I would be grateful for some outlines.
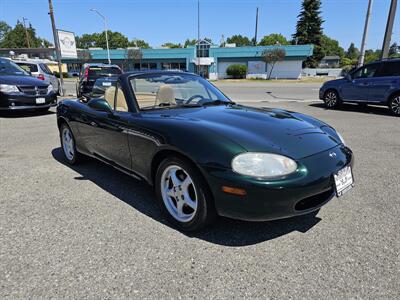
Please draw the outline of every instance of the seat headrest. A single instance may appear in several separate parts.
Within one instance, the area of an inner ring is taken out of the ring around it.
[[[116,87],[114,86],[110,86],[112,87],[108,87],[105,91],[104,97],[105,99],[113,109],[114,107],[114,102]]]
[[[163,103],[170,103],[174,104],[175,103],[175,99],[174,92],[170,85],[161,85],[158,90],[156,98],[156,103],[160,104]]]

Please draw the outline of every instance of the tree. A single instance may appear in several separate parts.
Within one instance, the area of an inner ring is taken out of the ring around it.
[[[314,52],[312,56],[307,58],[305,62],[305,66],[310,67],[316,67],[324,55],[323,55],[321,47],[321,43],[323,31],[322,26],[323,22],[324,22],[320,15],[321,13],[320,9],[321,5],[321,0],[303,0],[302,5],[302,9],[298,17],[296,28],[296,32],[293,36],[294,42],[301,45],[304,44],[314,44]]]
[[[278,61],[282,61],[285,58],[286,54],[285,50],[282,48],[274,48],[272,49],[268,49],[264,51],[263,51],[262,55],[264,59],[265,62],[270,66],[270,70],[268,75],[268,79],[270,79],[275,65]]]
[[[252,45],[252,43],[250,39],[248,37],[237,34],[239,35],[234,35],[228,38],[227,37],[226,43],[235,43],[236,45],[236,46],[240,47],[244,46],[248,46]]]
[[[331,38],[325,35],[322,35],[321,42],[321,49],[324,56],[329,56],[338,55],[341,59],[345,56],[345,52],[343,48],[340,46],[338,41]]]
[[[0,44],[6,34],[12,29],[6,22],[2,21],[0,21]]]
[[[346,57],[348,57],[350,59],[358,59],[359,55],[360,55],[360,53],[359,49],[355,47],[354,43],[351,43],[346,53]]]
[[[395,42],[390,46],[389,51],[389,57],[395,57],[399,56],[400,47],[398,46],[396,42]]]
[[[162,44],[162,47],[169,48],[181,48],[184,47],[180,44],[176,44],[171,42],[167,42],[167,43]]]
[[[87,49],[92,47],[96,47],[96,43],[98,39],[98,33],[95,33],[91,34],[83,34],[81,37],[77,36],[76,37],[76,42],[77,48],[82,49]]]
[[[133,40],[129,42],[129,47],[138,47],[142,49],[147,49],[151,48],[149,44],[143,40],[137,39],[133,39]]]
[[[129,42],[128,38],[119,32],[114,32],[108,29],[107,34],[108,34],[109,46],[110,49],[125,48],[129,47],[128,46]],[[108,48],[107,47],[106,42],[105,31],[104,31],[98,35],[96,41],[96,47],[100,47],[104,49]]]
[[[271,34],[264,36],[258,44],[258,45],[262,46],[275,45],[286,45],[290,44],[288,40],[281,34],[274,33],[272,34]]]
[[[229,65],[226,71],[227,75],[232,77],[235,79],[240,79],[245,78],[247,71],[247,66],[245,65],[238,64]]]
[[[0,48],[26,48],[27,46],[26,34],[24,25],[20,21],[16,21],[18,22],[12,30],[9,26],[2,25],[5,31],[3,31],[4,35],[0,43]],[[28,34],[29,43],[30,47],[35,48],[39,48],[43,47],[43,40],[36,36],[36,31],[30,23],[26,30]]]
[[[184,48],[186,48],[190,46],[195,46],[197,42],[197,40],[195,39],[189,40],[191,39],[186,39],[185,43],[184,44]]]
[[[380,59],[381,54],[381,50],[377,50],[369,49],[365,51],[365,63],[369,63]]]
[[[143,55],[143,54],[140,48],[138,49],[128,49],[125,53],[125,66],[126,64],[129,70],[133,69],[135,62],[138,61],[140,62],[140,70],[141,68],[141,62]]]

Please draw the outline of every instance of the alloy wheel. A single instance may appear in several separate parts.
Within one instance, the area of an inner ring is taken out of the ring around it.
[[[62,144],[65,156],[66,156],[68,160],[72,161],[75,155],[74,142],[72,134],[69,128],[68,127],[64,127],[62,131]]]
[[[400,96],[396,96],[391,102],[391,108],[394,114],[396,115],[400,115]]]
[[[161,177],[161,193],[164,204],[171,216],[179,222],[190,222],[196,215],[198,204],[198,198],[195,185],[189,174],[181,167],[177,165],[171,165],[164,170]]]
[[[333,107],[337,104],[337,96],[335,92],[332,91],[328,92],[325,96],[325,102],[327,106],[328,107],[332,108]]]

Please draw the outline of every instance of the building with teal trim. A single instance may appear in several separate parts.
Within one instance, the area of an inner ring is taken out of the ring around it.
[[[205,41],[202,41],[196,46],[185,48],[171,48],[141,49],[141,59],[131,59],[129,53],[129,49],[122,49],[110,50],[110,54],[112,63],[120,65],[125,71],[131,70],[150,69],[178,69],[201,74],[202,76],[213,80],[227,78],[226,69],[233,64],[238,64],[247,65],[247,78],[266,78],[271,66],[265,63],[262,56],[263,51],[279,47],[285,50],[286,55],[284,60],[277,63],[273,69],[271,78],[287,78],[296,79],[301,76],[302,66],[302,62],[313,53],[313,45],[307,45],[263,46],[245,47],[217,47],[212,45]],[[102,49],[89,49],[91,59],[85,62],[100,62],[107,63],[107,51]],[[63,62],[67,64],[69,70],[78,70],[82,64],[82,60],[76,59],[63,59]]]

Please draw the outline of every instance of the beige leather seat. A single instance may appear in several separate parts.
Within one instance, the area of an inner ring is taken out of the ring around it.
[[[116,94],[115,96],[116,91],[116,87],[112,86],[106,89],[104,98],[108,103],[113,110],[114,110],[114,101],[116,95],[116,104],[115,110],[120,111],[128,111],[128,109],[125,97],[123,92],[121,89],[117,89],[117,96]]]
[[[156,105],[160,105],[161,106],[164,104],[176,104],[174,93],[174,92],[171,86],[169,85],[161,85],[158,90],[157,92],[156,99]]]
[[[105,91],[104,97],[105,99],[113,110],[114,108],[114,102],[116,87],[114,86],[110,86],[112,87],[108,87]]]

